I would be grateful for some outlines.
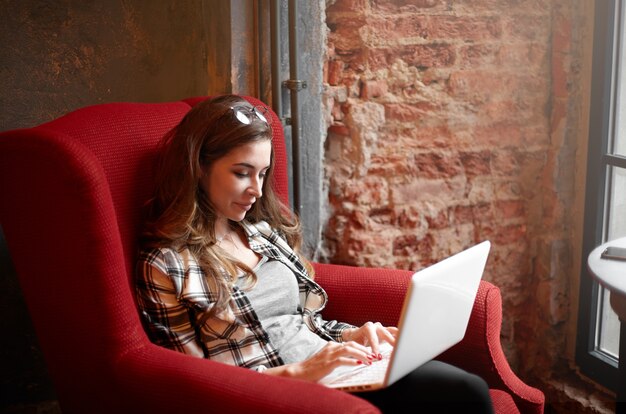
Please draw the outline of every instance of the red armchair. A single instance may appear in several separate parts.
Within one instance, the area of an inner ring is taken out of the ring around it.
[[[86,107],[48,123],[32,128],[0,133],[0,223],[62,408],[65,413],[162,412],[350,413],[379,412],[367,402],[349,394],[302,381],[279,378],[180,354],[151,344],[141,326],[133,298],[132,283],[137,239],[142,223],[142,206],[152,192],[152,168],[158,141],[200,98],[161,104],[116,103]],[[476,373],[488,380],[497,413],[543,413],[544,393],[523,383],[510,369],[500,346],[501,304],[499,288],[482,281],[465,340],[439,357]],[[357,268],[315,263],[318,281],[327,289],[331,299],[325,316],[358,324],[368,320],[396,324],[410,271]],[[286,159],[282,127],[273,113],[277,168],[276,190],[287,200]]]

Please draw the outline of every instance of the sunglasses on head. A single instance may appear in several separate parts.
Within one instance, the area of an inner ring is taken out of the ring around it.
[[[261,121],[268,125],[269,125],[268,118],[268,108],[263,106],[256,106],[250,107],[241,105],[231,107],[236,119],[243,124],[248,125],[252,123],[252,118],[255,116]]]

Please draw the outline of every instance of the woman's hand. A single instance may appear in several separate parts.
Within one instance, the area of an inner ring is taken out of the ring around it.
[[[380,360],[381,356],[379,352],[379,344],[385,341],[393,345],[395,344],[395,340],[398,331],[396,327],[385,327],[378,322],[368,322],[358,328],[352,328],[344,330],[342,334],[343,341],[352,341],[371,348],[371,352]]]
[[[339,366],[346,365],[350,365],[371,364],[374,358],[370,350],[357,342],[349,341],[341,343],[330,342],[319,351],[311,357],[304,361],[267,369],[264,373],[275,375],[301,379],[316,382],[327,375]]]

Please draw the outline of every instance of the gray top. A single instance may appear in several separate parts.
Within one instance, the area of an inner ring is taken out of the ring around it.
[[[294,274],[287,266],[278,261],[263,257],[258,265],[253,269],[257,276],[257,284],[246,294],[263,327],[269,335],[271,343],[278,351],[285,363],[301,362],[320,350],[328,342],[311,331],[304,322],[300,307],[298,282]]]

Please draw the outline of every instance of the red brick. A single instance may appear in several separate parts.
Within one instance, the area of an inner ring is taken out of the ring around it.
[[[452,40],[475,41],[494,40],[502,37],[502,24],[501,19],[497,16],[484,16],[474,17],[445,15],[443,16],[432,16],[429,21],[427,37],[433,41],[440,40]]]
[[[435,214],[431,216],[427,215],[425,217],[428,224],[428,229],[440,229],[447,228],[450,224],[449,216],[447,211],[440,211]]]
[[[512,14],[527,13],[531,10],[535,15],[537,11],[544,11],[548,14],[553,0],[472,0],[474,1],[454,2],[454,9],[457,14],[475,14],[492,13],[497,12],[503,14]]]
[[[472,45],[461,47],[459,53],[459,64],[465,67],[465,65],[474,67],[495,64],[499,63],[498,60],[498,54],[502,46],[499,44],[475,44]]]
[[[328,83],[334,86],[339,85],[341,78],[343,75],[344,63],[339,60],[333,60],[328,63]]]
[[[352,224],[352,228],[358,229],[360,230],[368,228],[368,219],[367,214],[366,216],[364,212],[356,210],[358,211],[353,211],[350,217],[349,223]]]
[[[449,78],[448,85],[448,90],[451,96],[458,99],[469,99],[473,102],[478,101],[489,101],[494,99],[499,96],[507,97],[513,94],[519,94],[522,87],[522,82],[519,76],[511,73],[480,70],[461,70],[452,73]],[[511,114],[506,114],[508,118]],[[528,85],[523,86],[528,88]]]
[[[490,259],[492,272],[497,276],[502,278],[511,279],[517,276],[525,276],[529,274],[530,270],[530,266],[528,254],[526,247],[520,248],[519,246],[507,245],[505,246],[498,246],[494,249]],[[523,246],[527,245],[526,244],[525,240],[522,245]]]
[[[433,126],[421,126],[417,128],[413,127],[407,131],[411,146],[418,148],[444,148],[448,146],[451,141],[455,138],[450,130],[448,125],[435,125]]]
[[[393,209],[388,206],[383,206],[385,207],[375,208],[371,209],[368,214],[371,220],[378,224],[382,224],[389,225],[394,222],[394,213]]]
[[[334,53],[338,56],[346,58],[360,55],[363,48],[363,42],[359,35],[359,31],[365,24],[365,19],[353,17],[348,18],[344,17],[338,17],[335,19],[329,16],[328,26],[330,30],[328,37],[329,42],[332,42],[334,49]]]
[[[445,1],[439,0],[374,0],[372,6],[374,10],[381,12],[393,13],[417,11],[421,9],[432,9],[438,6],[444,10],[446,6]]]
[[[518,218],[526,216],[526,211],[525,202],[518,200],[504,200],[502,201],[496,201],[494,205],[498,216],[505,219],[512,218]]]
[[[461,224],[487,220],[493,218],[493,213],[491,208],[491,204],[487,202],[483,202],[475,205],[459,205],[451,207],[451,222],[455,224]]]
[[[421,257],[431,257],[434,244],[433,235],[427,234],[424,238],[419,238],[415,235],[408,235],[397,237],[393,242],[393,252],[394,256],[409,256],[418,255]]]
[[[367,62],[371,70],[377,70],[387,68],[399,59],[405,61],[409,66],[414,66],[421,70],[432,68],[443,68],[453,66],[456,60],[456,56],[453,45],[441,43],[438,44],[398,45],[391,47],[376,47],[368,49]]]
[[[441,43],[436,44],[418,45],[404,47],[398,51],[398,56],[410,65],[415,66],[421,69],[432,68],[439,68],[450,67],[455,63],[456,57],[453,46],[449,44]]]
[[[411,270],[415,271],[424,267],[419,259],[414,257],[409,258],[403,257],[393,261],[392,266],[394,269]]]
[[[416,228],[420,226],[420,221],[421,215],[417,208],[413,206],[407,206],[397,212],[396,223],[396,227],[404,229],[409,229]]]
[[[346,125],[342,124],[334,123],[336,124],[331,125],[329,129],[329,133],[342,136],[350,136],[350,130]]]
[[[367,19],[367,24],[370,29],[370,37],[373,39],[378,39],[382,42],[388,43],[395,40],[411,38],[418,38],[427,39],[429,35],[430,16],[410,14],[412,15],[378,15]]]
[[[482,151],[480,152],[466,152],[460,153],[460,158],[464,168],[465,174],[471,177],[481,175],[487,175],[491,173],[491,165],[492,151]]]
[[[412,174],[412,169],[408,164],[406,155],[384,155],[376,154],[371,157],[371,164],[368,172],[371,174],[383,176],[387,177],[392,176],[407,176]]]
[[[473,67],[471,68],[485,67],[489,68],[495,65],[500,69],[505,68],[510,68],[515,70],[523,67],[528,71],[529,69],[540,70],[542,65],[546,63],[548,52],[547,46],[543,44],[524,42],[514,42],[516,43],[506,44],[499,43],[493,44],[474,44],[461,47],[458,52],[458,64],[462,67]]]
[[[520,162],[523,166],[525,174],[530,177],[538,177],[544,169],[546,165],[548,158],[546,152],[541,150],[537,151],[531,151],[520,153]]]
[[[332,108],[331,112],[333,121],[333,126],[330,127],[332,128],[337,124],[339,125],[336,125],[342,128],[347,128],[346,126],[342,124],[338,124],[339,122],[343,122],[344,118],[344,112],[341,104],[339,104],[335,101]],[[342,130],[341,134],[346,136],[349,135],[349,131],[345,134]],[[331,131],[335,133],[335,130]]]
[[[406,104],[389,104],[385,105],[385,116],[388,121],[393,120],[403,122],[414,122],[438,107],[430,102],[416,102],[418,103]]]
[[[516,100],[490,100],[482,102],[477,102],[474,106],[476,111],[480,113],[480,119],[488,120],[492,121],[500,119],[510,119],[510,114],[515,113],[517,121],[525,119],[531,120],[539,110],[536,109],[542,105],[525,105],[525,103],[520,97],[518,93],[517,96],[512,97]]]
[[[542,43],[549,43],[550,31],[551,24],[549,15],[516,15],[508,18],[504,25],[505,28],[507,33],[504,35],[512,41],[516,40],[535,41]]]
[[[356,180],[347,185],[344,194],[344,200],[362,205],[380,206],[386,202],[387,198],[386,191],[387,193],[386,181],[380,177],[370,176],[361,180]]]
[[[341,13],[347,13],[351,12],[358,13],[364,13],[369,7],[369,0],[336,0],[329,5],[326,10],[326,14]]]
[[[387,82],[383,80],[369,80],[362,82],[360,97],[363,99],[367,99],[376,98],[383,96],[387,93],[388,88],[387,86]]]
[[[447,178],[455,176],[462,173],[462,166],[460,161],[457,156],[432,152],[426,153],[416,154],[414,158],[419,177],[424,178]]]
[[[519,225],[514,225],[499,227],[496,232],[492,236],[493,242],[502,245],[506,244],[517,243],[521,240],[525,240],[526,234],[526,224],[517,224]]]
[[[548,47],[545,43],[529,42],[514,42],[516,43],[504,44],[500,46],[497,63],[501,67],[519,68],[523,67],[529,72],[535,72],[541,70],[542,66],[546,63],[548,54]]]
[[[389,59],[395,54],[390,52],[388,48],[374,48],[368,50],[366,62],[370,70],[375,71],[380,69],[384,69],[389,67],[392,63]]]
[[[490,125],[483,125],[476,127],[472,134],[472,137],[474,145],[481,147],[487,146],[495,148],[515,147],[517,148],[522,147],[524,142],[523,129],[516,121],[505,120],[501,120]]]
[[[521,172],[520,165],[521,160],[520,153],[516,151],[499,151],[494,154],[494,156],[492,165],[494,174],[505,176],[510,176],[517,175]]]

